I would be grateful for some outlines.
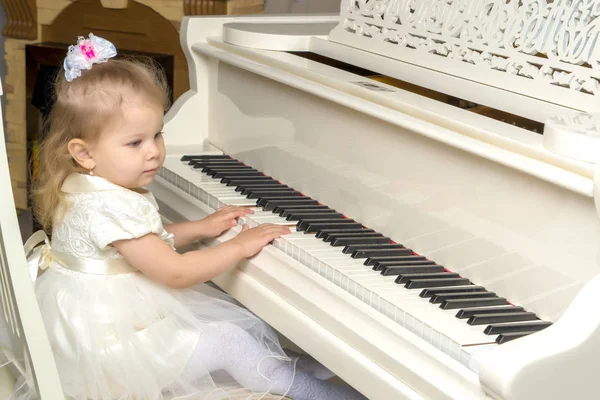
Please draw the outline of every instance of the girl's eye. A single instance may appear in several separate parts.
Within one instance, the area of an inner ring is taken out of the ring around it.
[[[163,133],[164,132],[158,132],[157,134],[156,132],[155,139],[160,137]]]
[[[137,147],[141,142],[141,140],[138,140],[134,141],[130,143],[129,144],[130,147]]]

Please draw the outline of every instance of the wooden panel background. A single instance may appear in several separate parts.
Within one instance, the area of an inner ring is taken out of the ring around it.
[[[118,49],[125,49],[133,51],[167,54],[174,56],[174,71],[173,94],[174,100],[189,89],[187,65],[183,51],[179,43],[179,32],[171,23],[152,8],[130,0],[125,9],[108,9],[103,7],[99,0],[78,0],[67,7],[57,16],[51,25],[43,25],[41,31],[42,42],[75,43],[78,36],[92,32],[96,35],[111,41]]]
[[[3,0],[3,2],[7,17],[7,22],[2,31],[3,36],[20,39],[35,40],[37,36],[37,17],[36,0]]]

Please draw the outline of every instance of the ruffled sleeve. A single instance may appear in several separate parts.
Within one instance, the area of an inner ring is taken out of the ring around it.
[[[98,207],[92,214],[89,230],[91,242],[102,250],[114,241],[138,238],[153,232],[161,237],[164,230],[156,204],[142,195],[131,191],[106,191],[97,193],[100,197]]]

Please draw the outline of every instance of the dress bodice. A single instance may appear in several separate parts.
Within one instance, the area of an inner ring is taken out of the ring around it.
[[[68,177],[63,186],[63,190],[66,194],[67,207],[63,215],[56,217],[52,235],[52,249],[80,258],[103,259],[112,259],[122,257],[110,243],[118,240],[138,238],[149,233],[154,233],[173,246],[173,237],[164,228],[158,210],[158,206],[152,194],[148,192],[140,193],[117,186],[100,177],[73,174]],[[92,188],[87,188],[88,183],[92,183]]]

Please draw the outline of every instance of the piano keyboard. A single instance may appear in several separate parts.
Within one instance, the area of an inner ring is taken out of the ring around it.
[[[274,241],[274,246],[353,296],[467,366],[472,352],[478,345],[500,344],[541,330],[552,324],[538,318],[535,314],[511,303],[506,299],[473,283],[423,255],[418,254],[358,222],[229,156],[221,154],[204,154],[179,157],[169,156],[159,174],[165,180],[216,210],[225,205],[249,206],[255,212],[240,220],[251,227],[266,223],[288,225],[293,232]]]

